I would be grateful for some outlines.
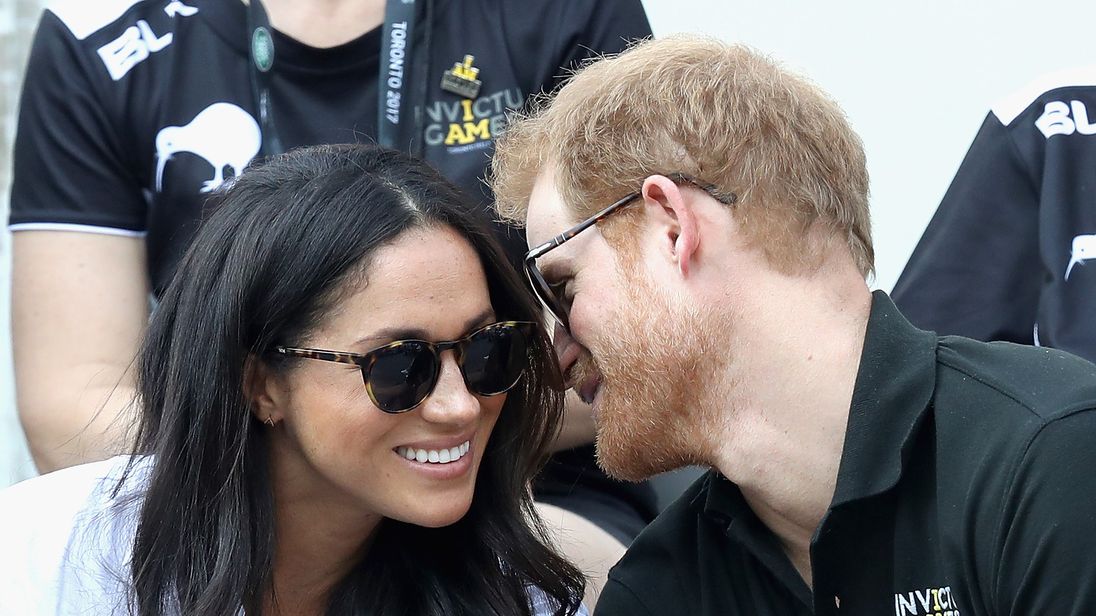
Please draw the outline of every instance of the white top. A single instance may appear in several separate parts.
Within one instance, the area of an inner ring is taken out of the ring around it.
[[[97,616],[128,615],[127,599],[130,587],[130,559],[143,488],[152,465],[150,458],[138,459],[124,487],[117,495],[113,493],[130,456],[119,456],[106,461],[76,466],[31,479],[0,491],[0,607],[0,616]],[[536,616],[552,614],[542,593],[537,589],[529,589]],[[583,608],[578,616],[588,614]]]
[[[140,500],[133,498],[133,486],[141,486],[151,465],[144,460],[139,460],[125,489],[114,498],[112,493],[130,457],[122,456],[105,461],[68,468],[25,481],[0,492],[0,550],[5,556],[0,567],[0,615],[95,615],[127,614],[126,599],[129,584],[129,564]]]

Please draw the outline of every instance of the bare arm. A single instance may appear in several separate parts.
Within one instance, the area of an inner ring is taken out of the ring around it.
[[[564,403],[565,411],[562,428],[551,448],[553,453],[593,443],[595,438],[596,429],[592,413],[591,406],[581,401],[572,389],[566,392]]]
[[[12,332],[19,415],[37,468],[43,472],[104,458],[124,450],[133,418],[129,411],[135,390],[132,364],[148,320],[148,288],[144,239],[130,237],[62,231],[21,231],[13,234]]]

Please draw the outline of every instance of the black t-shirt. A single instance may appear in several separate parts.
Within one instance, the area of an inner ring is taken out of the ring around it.
[[[985,343],[918,330],[905,320],[884,293],[875,293],[852,403],[834,497],[810,545],[814,587],[808,587],[786,556],[778,539],[753,513],[737,486],[714,470],[702,477],[640,534],[622,560],[611,571],[597,608],[597,616],[787,616],[791,615],[924,616],[1080,616],[1096,613],[1096,432],[1096,365],[1059,351],[1002,343]]]
[[[1056,347],[1096,361],[1096,238],[1096,67],[1051,75],[999,102],[984,121],[959,170],[894,289],[894,300],[914,324],[944,334],[956,334],[983,340],[999,340]]]
[[[10,224],[12,231],[55,228],[146,237],[150,278],[156,294],[166,287],[200,222],[208,193],[236,174],[261,152],[262,135],[250,79],[246,7],[238,0],[109,0],[102,2],[60,2],[43,14],[30,56],[16,138]],[[412,68],[427,85],[417,129],[400,134],[400,143],[430,162],[481,204],[488,217],[491,196],[482,178],[508,113],[522,107],[532,94],[554,90],[569,68],[594,55],[621,51],[630,40],[651,35],[640,0],[432,0],[430,25],[422,1],[412,42],[429,60]],[[275,60],[270,79],[271,109],[283,146],[372,141],[377,125],[377,88],[381,32],[379,27],[346,44],[326,49],[313,48],[274,32]],[[553,494],[573,492],[572,485],[594,482],[634,516],[649,517],[655,498],[649,487],[606,482],[589,452],[562,457],[542,479],[543,488]],[[482,85],[476,99],[464,99],[440,88],[443,73],[471,54]],[[512,259],[519,261],[526,247],[520,232],[496,225]]]
[[[246,6],[234,0],[112,1],[98,3],[62,2],[44,13],[32,49],[23,93],[17,134],[10,220],[13,230],[69,225],[125,234],[147,234],[150,275],[154,290],[162,292],[196,228],[208,191],[241,170],[259,153],[262,137],[250,82]],[[507,112],[520,108],[531,95],[554,89],[567,70],[591,55],[621,51],[630,40],[651,34],[640,0],[535,0],[521,3],[498,0],[433,0],[432,25],[420,14],[413,39],[421,48],[430,29],[427,89],[419,134],[402,135],[402,141],[487,207],[491,198],[482,179]],[[275,62],[271,74],[272,111],[284,146],[371,141],[376,129],[380,31],[379,27],[346,44],[326,49],[312,48],[275,32]],[[443,73],[472,54],[482,86],[476,99],[464,99],[440,88]],[[499,229],[515,257],[525,246],[519,234]]]

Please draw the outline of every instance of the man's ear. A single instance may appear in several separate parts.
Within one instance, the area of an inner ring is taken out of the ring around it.
[[[283,394],[280,385],[280,380],[267,364],[255,355],[249,355],[245,363],[243,379],[243,394],[251,403],[252,414],[261,421],[269,425],[273,425],[282,420],[282,402]]]
[[[642,189],[645,211],[649,223],[660,236],[659,240],[660,250],[664,249],[667,256],[673,260],[682,275],[688,276],[696,261],[700,244],[700,228],[691,195],[682,190],[680,186],[665,176],[653,174],[644,181]]]

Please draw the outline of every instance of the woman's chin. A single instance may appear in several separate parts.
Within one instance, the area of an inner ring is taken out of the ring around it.
[[[446,503],[429,503],[430,499],[424,499],[414,511],[409,511],[406,516],[401,516],[403,522],[429,528],[439,528],[455,524],[467,514],[471,505],[471,495],[466,499],[446,499]],[[438,505],[433,507],[426,508],[427,503]]]

